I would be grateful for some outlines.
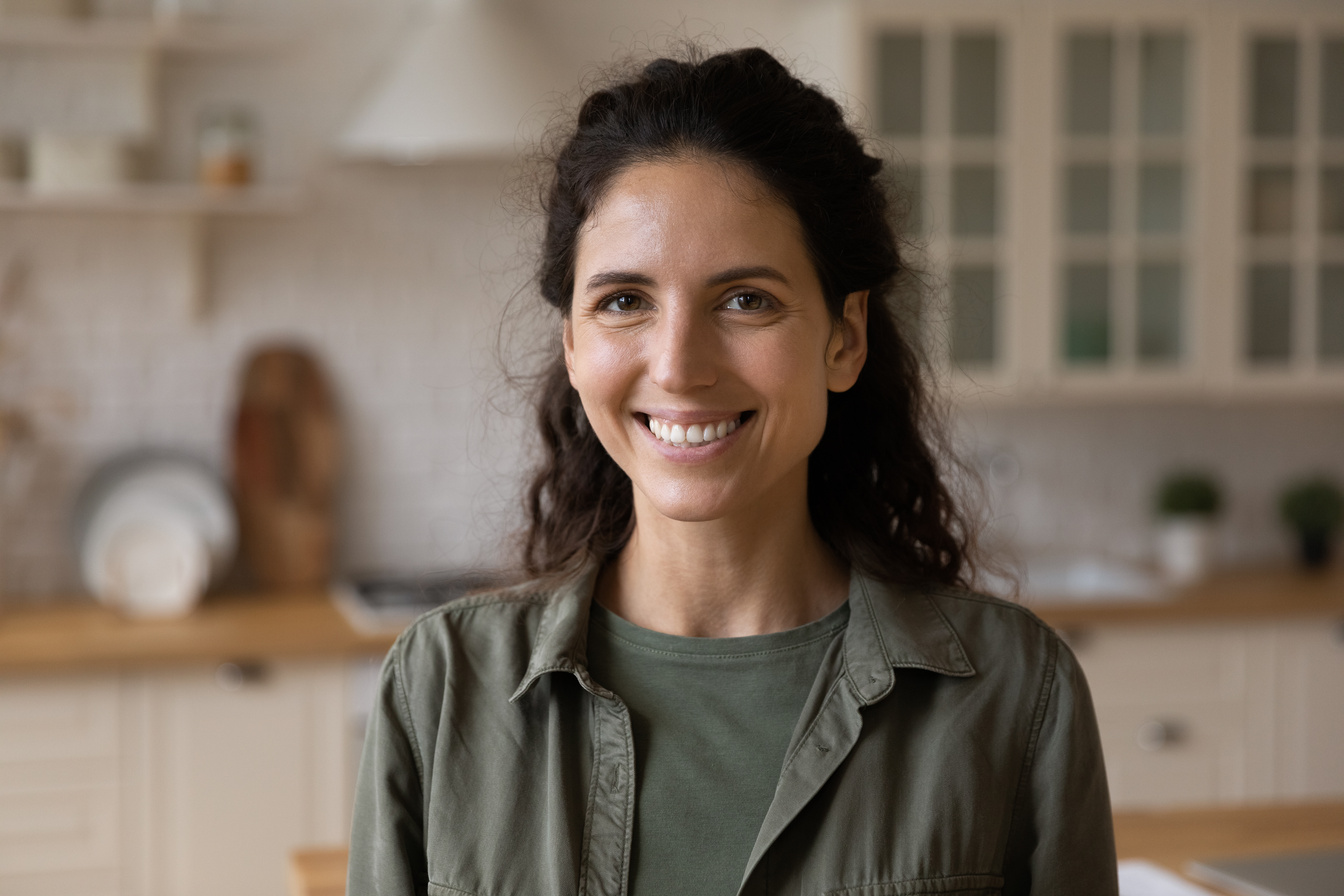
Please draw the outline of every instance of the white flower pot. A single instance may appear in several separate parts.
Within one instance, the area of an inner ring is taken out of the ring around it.
[[[1160,525],[1157,538],[1157,556],[1159,565],[1168,580],[1176,584],[1188,584],[1203,578],[1212,567],[1214,539],[1214,524],[1208,516],[1182,516],[1165,518]]]

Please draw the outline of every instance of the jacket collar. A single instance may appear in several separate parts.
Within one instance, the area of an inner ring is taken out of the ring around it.
[[[929,593],[878,582],[855,571],[851,573],[849,596],[850,617],[844,636],[845,673],[865,706],[883,698],[894,687],[894,668],[918,668],[953,677],[969,677],[976,673],[958,636]],[[573,578],[555,588],[544,609],[527,670],[509,701],[519,700],[542,674],[565,671],[575,675],[586,689],[601,697],[612,697],[611,692],[592,681],[587,672],[587,635],[589,612],[599,567],[591,563]]]
[[[953,677],[973,677],[975,671],[956,632],[929,593],[873,580],[855,570],[851,574],[849,598],[850,616],[844,643],[846,673],[863,703],[867,705],[885,697],[895,685],[895,668],[918,668]]]

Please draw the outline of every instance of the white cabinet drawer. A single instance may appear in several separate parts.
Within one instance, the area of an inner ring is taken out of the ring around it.
[[[1235,629],[1184,626],[1158,627],[1148,626],[1130,628],[1085,629],[1073,634],[1069,640],[1086,675],[1095,705],[1136,705],[1175,700],[1203,703],[1238,702],[1245,698],[1246,635]]]
[[[119,788],[107,787],[21,792],[0,794],[0,892],[11,893],[11,882],[5,876],[90,869],[115,869],[120,862],[119,817],[120,809]]]
[[[94,678],[54,676],[9,678],[0,679],[0,763],[115,757],[119,751],[119,684],[113,676]]]

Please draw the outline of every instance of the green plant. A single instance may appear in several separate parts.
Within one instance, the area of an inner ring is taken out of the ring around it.
[[[1328,534],[1336,530],[1344,518],[1344,494],[1336,483],[1324,476],[1297,481],[1285,490],[1280,500],[1280,509],[1283,519],[1300,533]]]
[[[1156,507],[1159,516],[1197,516],[1214,517],[1220,512],[1222,505],[1222,494],[1217,481],[1209,475],[1198,471],[1182,471],[1168,475],[1162,481],[1157,492]]]

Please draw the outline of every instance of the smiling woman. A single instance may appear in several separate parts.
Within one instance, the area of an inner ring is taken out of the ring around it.
[[[350,893],[528,894],[928,893],[1115,893],[1117,883],[1106,784],[1087,687],[1068,649],[1026,609],[970,591],[969,530],[940,478],[919,365],[888,304],[902,268],[880,169],[833,102],[758,49],[698,59],[662,60],[588,97],[555,160],[538,286],[558,314],[562,348],[537,395],[545,460],[531,483],[523,585],[456,602],[422,617],[389,653],[361,767],[349,870]]]

